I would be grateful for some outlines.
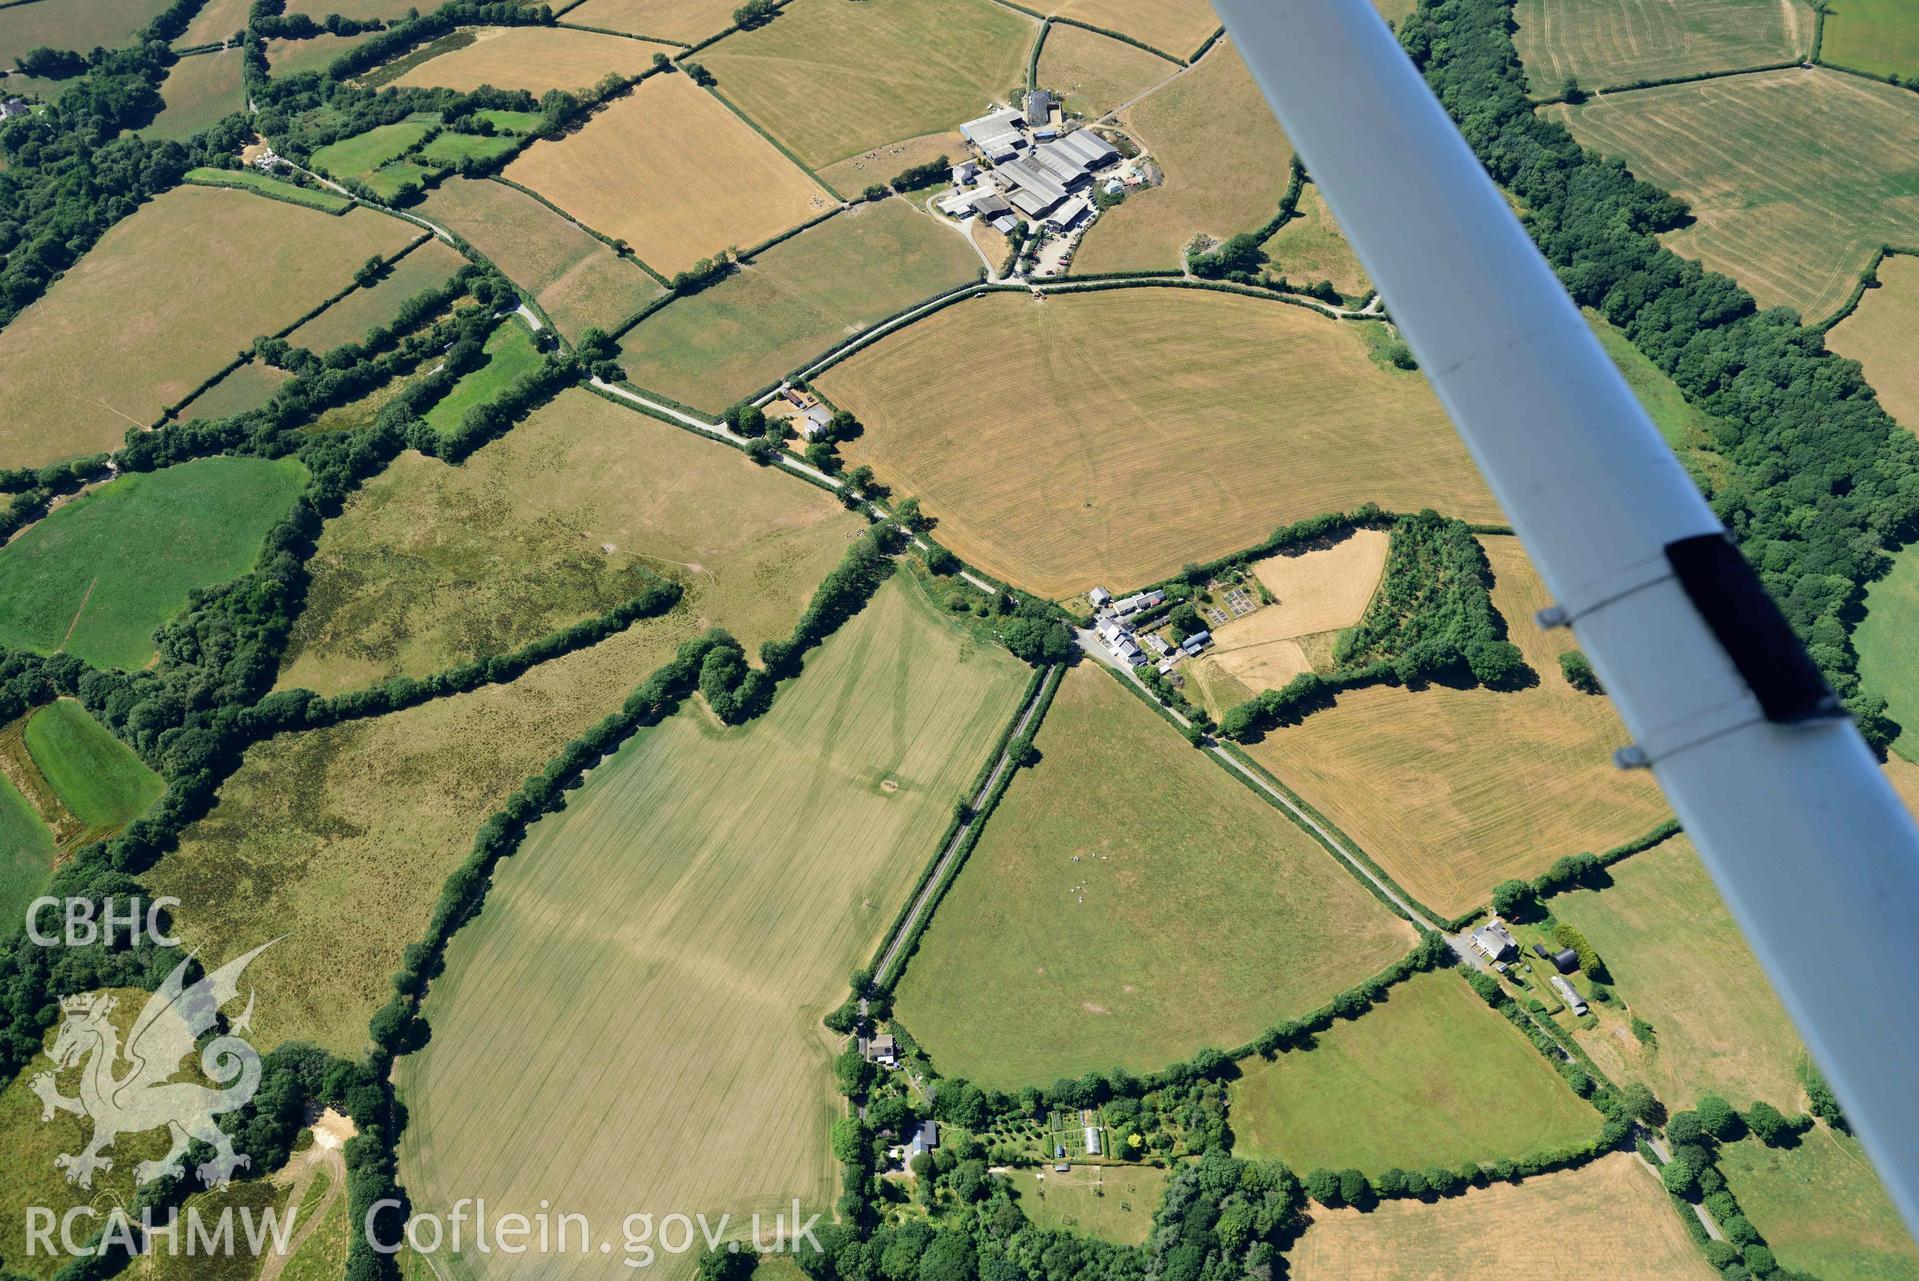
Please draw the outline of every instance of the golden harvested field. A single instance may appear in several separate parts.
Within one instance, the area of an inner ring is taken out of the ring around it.
[[[733,34],[697,55],[719,80],[719,91],[811,167],[823,167],[896,140],[954,129],[1024,80],[1026,61],[1038,24],[1027,15],[987,0],[944,0],[936,5],[914,0],[796,0],[760,29]]]
[[[841,1045],[818,1021],[845,997],[847,973],[868,958],[925,865],[959,795],[1019,702],[1025,669],[1001,649],[954,630],[911,584],[895,580],[815,653],[762,719],[724,730],[697,704],[634,738],[589,776],[562,813],[542,819],[497,874],[484,916],[456,936],[425,1004],[435,1034],[425,1049],[400,1061],[395,1079],[411,1116],[401,1145],[401,1175],[416,1204],[443,1213],[457,1197],[485,1196],[490,1206],[534,1212],[543,1198],[611,1224],[632,1213],[733,1213],[738,1236],[750,1212],[826,1207],[839,1188],[827,1130],[840,1111],[830,1061]],[[606,1276],[605,1264],[527,1257],[517,1268],[467,1254],[456,1265],[469,1276]]]
[[[1912,359],[1913,342],[1919,337],[1919,256],[1888,255],[1878,269],[1879,288],[1868,290],[1856,311],[1827,334],[1826,345],[1837,354],[1860,361],[1884,408],[1910,430],[1919,431],[1919,363]]]
[[[291,635],[279,684],[329,693],[369,686],[396,674],[423,675],[472,658],[509,651],[640,593],[647,571],[679,581],[687,592],[680,608],[704,625],[722,624],[750,647],[787,631],[813,588],[834,568],[863,523],[822,492],[755,466],[743,457],[578,389],[570,389],[456,468],[410,452],[358,490],[325,529],[314,557],[308,606]]]
[[[1343,296],[1356,297],[1366,294],[1373,286],[1315,184],[1304,186],[1297,208],[1297,215],[1261,245],[1272,261],[1272,268],[1297,285],[1328,279]]]
[[[1416,937],[1306,833],[1235,778],[1191,749],[1155,712],[1094,663],[1070,670],[1035,738],[1041,761],[1017,775],[927,930],[897,989],[898,1013],[944,1074],[1007,1090],[1120,1066],[1139,1072],[1157,1071],[1209,1045],[1231,1051],[1281,1019],[1300,1015],[1407,954]]]
[[[363,209],[333,216],[234,190],[187,186],[168,191],[110,229],[74,268],[0,333],[0,384],[8,388],[7,424],[0,428],[0,466],[37,465],[118,446],[130,427],[144,428],[260,334],[279,329],[349,282],[353,271],[372,255],[392,255],[419,232],[409,224]],[[115,353],[111,362],[95,358],[104,345]]]
[[[509,166],[506,176],[537,191],[589,227],[628,242],[640,259],[668,277],[732,246],[745,249],[825,211],[834,203],[822,188],[717,99],[682,74],[653,77],[591,119],[581,131],[559,141],[538,141]]]
[[[1673,250],[1736,278],[1764,306],[1794,306],[1810,324],[1830,316],[1843,304],[1881,244],[1919,242],[1919,95],[1823,68],[1727,78],[1603,97],[1577,108],[1550,108],[1588,148],[1625,159],[1635,174],[1687,200],[1697,221],[1663,238]]]
[[[373,33],[360,33],[349,36],[324,34],[298,40],[272,39],[265,43],[271,76],[280,77],[310,71],[324,71],[333,60],[371,38]]]
[[[1258,229],[1273,217],[1290,180],[1291,146],[1233,45],[1223,39],[1188,73],[1158,89],[1122,115],[1121,122],[1165,172],[1164,186],[1131,194],[1122,205],[1105,213],[1087,234],[1073,266],[1083,273],[1178,267],[1194,234],[1205,233],[1219,239]]]
[[[469,853],[475,829],[558,750],[611,710],[698,629],[689,611],[643,621],[594,647],[542,665],[516,680],[376,718],[277,737],[249,749],[239,770],[223,785],[217,804],[147,876],[153,891],[179,896],[178,933],[208,961],[224,960],[281,935],[287,936],[249,967],[248,978],[259,985],[253,1040],[262,1050],[289,1040],[307,1040],[350,1058],[363,1051],[369,1018],[391,996],[390,979],[407,945],[420,939],[445,880]]]
[[[732,13],[737,6],[736,0],[587,0],[587,2],[567,11],[564,20],[575,25],[621,31],[633,35],[694,44],[733,25]]]
[[[588,326],[614,330],[664,290],[637,265],[620,259],[608,247],[529,196],[500,182],[450,178],[428,196],[420,211],[464,237],[534,298],[562,333],[575,338]]]
[[[870,463],[895,492],[920,496],[955,553],[997,576],[1050,597],[1155,580],[1181,566],[1253,544],[1282,523],[1375,500],[1394,510],[1433,507],[1471,519],[1498,520],[1498,510],[1421,376],[1386,372],[1368,358],[1360,333],[1301,308],[1262,299],[1190,290],[1152,288],[1033,297],[998,292],[960,302],[887,337],[819,377],[827,396],[858,414],[868,430],[843,449],[853,463]]]
[[[817,176],[834,190],[850,196],[861,192],[869,185],[889,182],[894,176],[911,167],[930,162],[943,155],[955,161],[971,154],[963,137],[955,130],[945,130],[882,145],[817,170]]]
[[[1206,0],[1059,0],[1048,10],[1051,14],[1122,32],[1177,58],[1189,58],[1221,24]],[[1037,9],[1047,8],[1044,4],[1027,6]]]
[[[1294,555],[1278,555],[1255,563],[1252,571],[1276,602],[1213,629],[1214,646],[1199,663],[1215,664],[1249,690],[1279,689],[1291,678],[1313,668],[1299,639],[1357,624],[1378,585],[1391,537],[1384,530],[1358,530],[1334,546]]]
[[[654,52],[675,53],[674,46],[567,28],[518,26],[477,29],[475,41],[417,65],[393,82],[395,87],[447,88],[466,93],[483,85],[540,94],[553,89],[588,89],[609,73],[631,78],[650,66]]]
[[[1131,100],[1181,69],[1175,64],[1126,43],[1070,25],[1056,24],[1048,30],[1038,69],[1038,83],[1059,93],[1069,110],[1096,118]]]
[[[467,262],[459,252],[436,237],[419,245],[392,266],[387,275],[372,287],[357,289],[288,335],[288,341],[322,354],[343,344],[361,342],[373,328],[390,324],[404,303],[422,291],[443,287]]]
[[[1551,599],[1515,540],[1509,537],[1482,538],[1497,579],[1492,598],[1541,683],[1514,693],[1432,686],[1420,691],[1381,685],[1342,693],[1336,705],[1247,748],[1251,755],[1339,826],[1408,892],[1447,918],[1484,903],[1493,885],[1507,877],[1536,875],[1561,855],[1605,849],[1644,833],[1670,816],[1660,793],[1647,773],[1618,771],[1609,756],[1629,738],[1607,700],[1571,689],[1560,674],[1556,654],[1571,645],[1564,633],[1543,633],[1529,621]]]
[[[1657,1178],[1632,1154],[1613,1152],[1586,1166],[1434,1201],[1391,1200],[1368,1212],[1312,1206],[1312,1224],[1288,1254],[1291,1281],[1452,1281],[1465,1276],[1527,1275],[1547,1265],[1555,1275],[1616,1281],[1713,1281],[1718,1275],[1693,1243]]]
[[[1569,76],[1589,91],[1652,80],[1793,61],[1809,54],[1816,22],[1811,9],[1799,0],[1518,0],[1514,11],[1518,27],[1514,39],[1536,96],[1556,96]]]
[[[0,65],[11,70],[17,58],[38,47],[75,50],[85,53],[97,46],[115,48],[130,45],[132,35],[167,7],[165,0],[40,0],[36,3],[0,8]]]
[[[1692,1106],[1703,1092],[1717,1092],[1741,1109],[1761,1098],[1790,1115],[1801,1110],[1802,1091],[1795,1074],[1806,1053],[1793,1026],[1688,838],[1681,834],[1612,866],[1610,887],[1558,895],[1550,901],[1553,912],[1585,933],[1614,977],[1618,995],[1656,1030],[1657,1048],[1648,1050],[1631,1035],[1628,1019],[1604,1019],[1599,1027],[1576,1033],[1601,1068],[1617,1079],[1643,1080],[1674,1110]]]

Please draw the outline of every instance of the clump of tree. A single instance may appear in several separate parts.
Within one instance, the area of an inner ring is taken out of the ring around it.
[[[1259,272],[1267,261],[1267,256],[1261,248],[1257,237],[1241,232],[1207,252],[1189,257],[1189,267],[1193,274],[1208,279],[1221,279],[1250,284],[1259,283]]]
[[[748,0],[745,4],[734,10],[732,16],[735,25],[742,30],[751,30],[765,25],[773,20],[780,8],[776,0]]]
[[[724,278],[733,270],[736,252],[699,259],[690,267],[675,274],[669,281],[669,288],[674,294],[682,296],[697,293]]]
[[[1516,646],[1505,638],[1504,624],[1490,598],[1491,571],[1482,546],[1463,522],[1425,510],[1395,524],[1381,585],[1358,624],[1339,636],[1334,658],[1344,669],[1373,667],[1412,687],[1435,681],[1506,688],[1529,672]]]
[[[918,190],[932,186],[946,179],[951,172],[951,163],[948,155],[942,154],[933,160],[907,168],[893,177],[890,184],[893,190],[904,193]]]
[[[1577,648],[1560,653],[1558,660],[1561,672],[1566,682],[1575,689],[1588,694],[1599,695],[1604,693],[1596,673],[1587,657]]]
[[[717,84],[717,78],[702,64],[689,61],[680,65],[686,74],[699,86],[710,88]]]

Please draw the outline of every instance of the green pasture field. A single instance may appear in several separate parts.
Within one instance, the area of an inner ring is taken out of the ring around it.
[[[1616,992],[1634,1014],[1653,1025],[1655,1046],[1644,1047],[1631,1035],[1627,1019],[1603,1018],[1597,1028],[1577,1034],[1600,1067],[1619,1079],[1644,1079],[1671,1109],[1690,1107],[1702,1093],[1717,1092],[1741,1109],[1760,1098],[1789,1114],[1799,1111],[1802,1092],[1795,1073],[1806,1057],[1802,1042],[1689,841],[1682,834],[1612,866],[1610,887],[1555,896],[1549,903],[1556,916],[1583,931],[1612,975]]]
[[[540,112],[526,112],[503,109],[488,109],[475,112],[475,116],[489,120],[499,132],[511,134],[524,135],[532,132],[540,126],[544,118]]]
[[[420,245],[391,266],[386,276],[369,288],[356,289],[287,336],[290,343],[322,354],[343,344],[363,341],[372,329],[391,323],[404,303],[422,291],[441,288],[466,262],[462,255],[437,237]]]
[[[826,495],[673,428],[573,388],[455,467],[409,452],[364,484],[324,530],[312,561],[308,603],[289,640],[279,685],[335,693],[514,649],[582,618],[600,615],[643,589],[648,571],[684,585],[683,610],[725,625],[750,648],[789,630],[804,600],[838,562],[863,523]]]
[[[1857,1140],[1820,1123],[1791,1146],[1770,1149],[1753,1137],[1721,1147],[1718,1164],[1743,1212],[1764,1237],[1782,1266],[1819,1277],[1820,1281],[1919,1281],[1919,1253]]]
[[[1811,8],[1800,0],[1517,0],[1515,41],[1535,96],[1557,96],[1569,76],[1589,91],[1653,80],[1796,61],[1810,53],[1815,21]]]
[[[1583,106],[1549,108],[1587,148],[1624,159],[1636,175],[1688,201],[1695,221],[1663,237],[1667,246],[1739,281],[1763,306],[1790,305],[1810,324],[1827,319],[1841,307],[1881,245],[1919,242],[1919,94],[1825,69],[1791,70],[1663,87],[1597,98]]]
[[[274,938],[286,937],[249,966],[247,978],[259,987],[252,1042],[264,1051],[288,1040],[306,1040],[345,1056],[359,1056],[366,1044],[368,1020],[391,996],[390,980],[407,946],[421,937],[446,879],[467,858],[476,828],[565,745],[608,713],[704,625],[686,610],[635,624],[595,646],[542,664],[509,683],[437,700],[396,713],[273,738],[250,747],[237,771],[222,784],[217,803],[143,879],[152,892],[181,898],[177,933],[213,965]]]
[[[543,358],[535,346],[530,332],[519,318],[508,318],[497,324],[484,343],[484,362],[463,374],[445,396],[430,407],[423,416],[426,423],[444,436],[456,430],[467,410],[491,402],[510,387],[539,368]]]
[[[66,808],[90,827],[118,827],[144,813],[165,789],[165,782],[73,699],[60,699],[38,710],[25,725],[25,742],[32,759]]]
[[[1121,205],[1104,213],[1087,233],[1072,266],[1079,273],[1179,268],[1196,233],[1220,239],[1261,228],[1273,217],[1290,182],[1292,147],[1235,48],[1223,38],[1186,74],[1161,86],[1122,114],[1120,120],[1151,154],[1165,174],[1164,186],[1132,193]]]
[[[184,140],[229,116],[245,110],[246,97],[243,79],[243,50],[236,48],[182,58],[172,67],[160,88],[165,107],[149,125],[138,131],[142,136],[161,139]],[[62,0],[37,0],[37,3],[62,3]]]
[[[610,248],[529,196],[499,182],[453,178],[429,193],[420,211],[469,241],[530,295],[563,334],[576,338],[588,326],[614,331],[664,290],[636,264],[616,256]]]
[[[268,176],[252,169],[230,170],[205,167],[198,167],[187,172],[185,180],[211,186],[243,188],[302,204],[330,213],[336,213],[349,207],[353,201],[332,191],[320,188],[303,188]]]
[[[1138,1072],[1158,1070],[1207,1046],[1234,1049],[1279,1020],[1305,1012],[1402,957],[1416,938],[1310,837],[1240,782],[1191,749],[1167,723],[1104,672],[1087,663],[1069,672],[1036,739],[1041,761],[1015,778],[908,965],[897,993],[898,1014],[944,1073],[1006,1090],[1119,1066]]]
[[[1040,1226],[1086,1234],[1124,1246],[1144,1245],[1168,1178],[1167,1170],[1155,1167],[1122,1165],[1106,1166],[1076,1165],[1069,1172],[1017,1168],[1003,1176],[1012,1184],[1018,1203],[1027,1218]]]
[[[1866,612],[1853,637],[1860,656],[1860,675],[1868,690],[1887,699],[1891,716],[1903,727],[1893,746],[1893,750],[1909,761],[1919,762],[1919,656],[1912,643],[1915,627],[1919,627],[1919,554],[1906,549],[1894,556],[1888,573],[1868,586],[1865,599]]]
[[[1834,0],[1826,13],[1820,61],[1880,75],[1919,76],[1919,11],[1904,0]]]
[[[55,852],[54,838],[35,810],[10,779],[0,776],[0,940],[9,939],[20,930],[27,905],[41,893],[53,871]]]
[[[956,629],[919,591],[896,579],[816,651],[760,720],[724,729],[698,704],[637,735],[592,772],[560,813],[541,819],[496,874],[485,913],[456,936],[424,1007],[435,1031],[428,1046],[398,1062],[395,1081],[410,1115],[400,1149],[400,1174],[416,1205],[441,1212],[457,1197],[480,1196],[503,1208],[550,1198],[594,1218],[648,1212],[731,1212],[742,1232],[748,1212],[830,1204],[840,1184],[827,1130],[842,1109],[829,1064],[841,1045],[818,1021],[845,997],[847,973],[869,958],[925,867],[959,797],[1019,703],[1027,670],[1001,648]],[[500,1273],[471,1252],[454,1265],[479,1276]]]
[[[936,293],[972,282],[983,264],[966,240],[896,197],[839,214],[761,254],[720,283],[659,310],[623,337],[620,361],[634,383],[714,413],[774,382],[851,334]]]
[[[208,458],[121,477],[59,507],[0,551],[0,642],[41,653],[68,652],[99,665],[129,670],[143,666],[153,655],[152,631],[185,606],[190,589],[222,583],[247,571],[256,559],[262,537],[286,512],[307,478],[297,461],[249,458]]]
[[[350,36],[320,35],[300,40],[272,39],[266,42],[265,50],[272,76],[283,77],[310,71],[323,72],[335,58],[370,39],[373,33],[362,33]]]
[[[241,365],[192,400],[180,412],[182,422],[197,419],[218,420],[264,406],[291,375],[256,359]]]
[[[364,176],[363,180],[378,199],[384,201],[394,201],[411,183],[423,186],[435,171],[410,159],[404,159],[388,163]]]
[[[512,150],[519,145],[515,137],[498,134],[492,136],[451,132],[442,133],[420,151],[419,158],[429,165],[448,169],[455,168],[464,160],[491,160]]]
[[[310,167],[334,178],[367,180],[377,171],[416,145],[436,127],[435,121],[409,119],[377,127],[327,145],[313,152]]]
[[[87,53],[97,46],[111,49],[131,45],[133,35],[167,7],[166,0],[40,0],[36,3],[0,8],[0,66],[11,69],[19,57],[40,46]]]
[[[1357,1168],[1374,1175],[1390,1168],[1458,1167],[1573,1147],[1591,1138],[1602,1119],[1504,1017],[1491,1009],[1454,973],[1417,974],[1354,1022],[1338,1021],[1308,1049],[1247,1060],[1228,1094],[1236,1155],[1280,1158],[1297,1170]]]
[[[867,0],[857,5],[831,0],[797,0],[758,30],[737,33],[702,51],[698,58],[718,79],[718,90],[813,168],[820,168],[888,142],[951,129],[985,111],[987,103],[1024,81],[1025,60],[1038,25],[1030,17],[986,0],[949,0],[934,7],[907,0]]]

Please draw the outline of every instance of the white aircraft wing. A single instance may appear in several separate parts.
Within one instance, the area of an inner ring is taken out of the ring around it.
[[[1919,994],[1897,957],[1919,918],[1919,833],[1866,745],[1460,134],[1368,0],[1214,0],[1228,30],[1348,237],[1635,739],[1629,761],[1650,765],[1910,1225],[1919,1231]],[[1688,938],[1675,931],[1668,964],[1687,965]]]

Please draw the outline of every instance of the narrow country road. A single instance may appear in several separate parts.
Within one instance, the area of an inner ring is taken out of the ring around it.
[[[1018,723],[984,783],[967,801],[972,812],[957,828],[888,944],[875,971],[876,978],[886,975],[896,963],[907,940],[912,937],[915,927],[930,905],[952,862],[968,835],[979,821],[976,811],[1013,766],[1011,756],[1014,744],[1029,731],[1036,716],[1045,690],[1054,677],[1050,672],[1037,686],[1021,713]]]

